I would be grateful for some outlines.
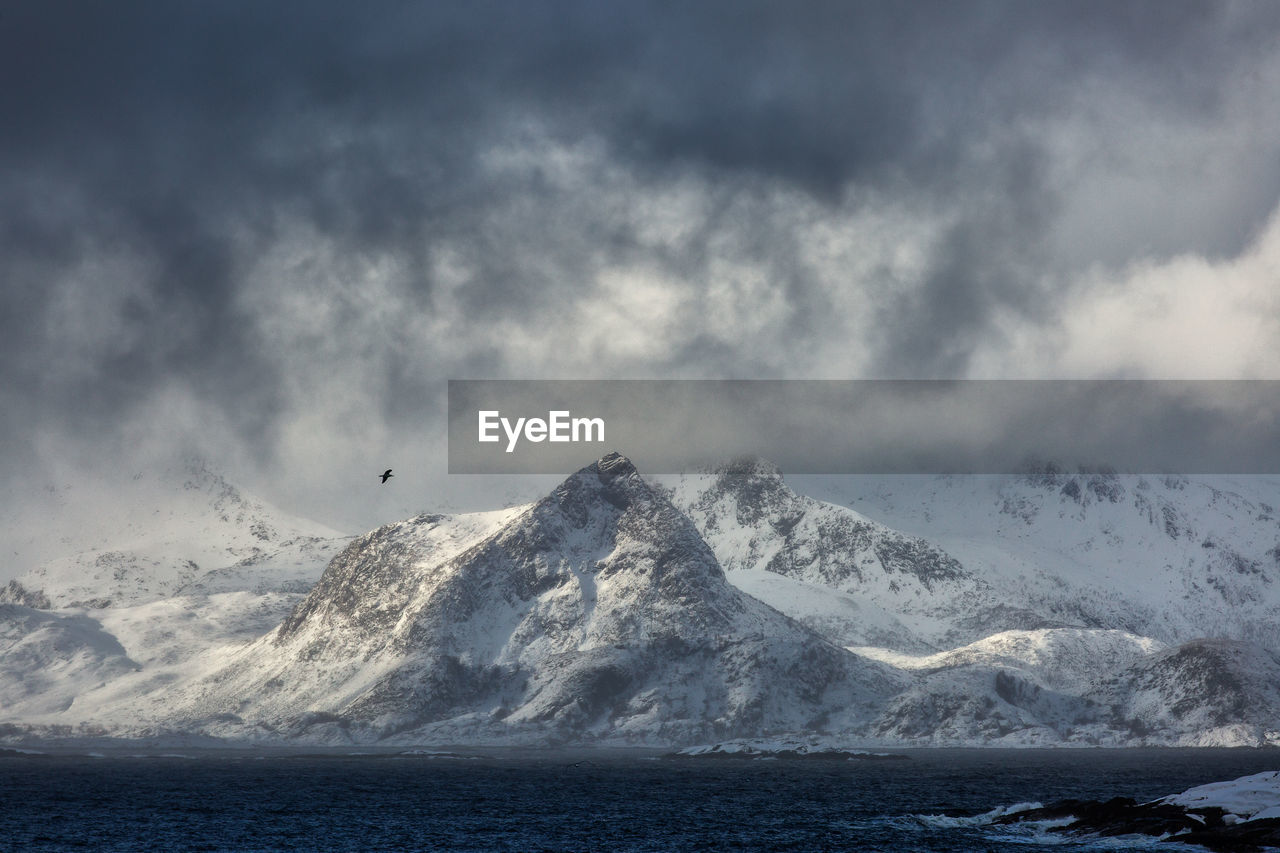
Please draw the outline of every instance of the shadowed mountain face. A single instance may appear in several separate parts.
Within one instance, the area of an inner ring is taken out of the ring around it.
[[[612,453],[577,473],[532,507],[452,518],[427,516],[385,527],[355,541],[331,563],[317,587],[284,623],[211,680],[198,705],[250,722],[318,737],[378,737],[413,732],[418,739],[482,738],[684,742],[856,724],[902,684],[886,667],[850,654],[728,584],[716,559],[687,517],[640,477],[627,459]]]

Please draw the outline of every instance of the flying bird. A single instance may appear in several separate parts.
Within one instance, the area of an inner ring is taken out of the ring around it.
[[[388,479],[394,476],[392,473],[392,469],[388,468],[384,473],[380,475],[381,481],[384,485]]]

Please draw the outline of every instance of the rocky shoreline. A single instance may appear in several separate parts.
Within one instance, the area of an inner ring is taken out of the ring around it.
[[[1211,850],[1243,853],[1280,848],[1280,772],[1269,772],[1228,782],[1214,783],[1152,802],[1140,803],[1133,799],[1120,797],[1105,801],[1067,799],[1047,805],[1002,815],[989,821],[992,826],[1037,822],[1055,823],[1051,831],[1071,835],[1095,835],[1105,837],[1140,835],[1158,837],[1165,841],[1195,844]]]

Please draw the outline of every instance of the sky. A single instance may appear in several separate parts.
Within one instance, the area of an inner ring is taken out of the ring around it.
[[[1272,2],[717,2],[133,2],[122,4],[22,0],[0,13],[0,515],[10,535],[68,483],[99,483],[193,453],[281,507],[352,533],[424,509],[481,503],[517,484],[446,474],[444,406],[448,378],[1280,378],[1280,5]],[[384,489],[374,476],[389,466],[398,474]]]

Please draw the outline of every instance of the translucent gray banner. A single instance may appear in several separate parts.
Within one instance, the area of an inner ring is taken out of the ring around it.
[[[1280,381],[1108,380],[553,380],[451,380],[448,389],[448,449],[450,474],[568,473],[613,449],[627,455],[647,474],[689,471],[742,455],[763,456],[793,474],[954,474],[1013,473],[1044,462],[1124,473],[1280,474]]]

